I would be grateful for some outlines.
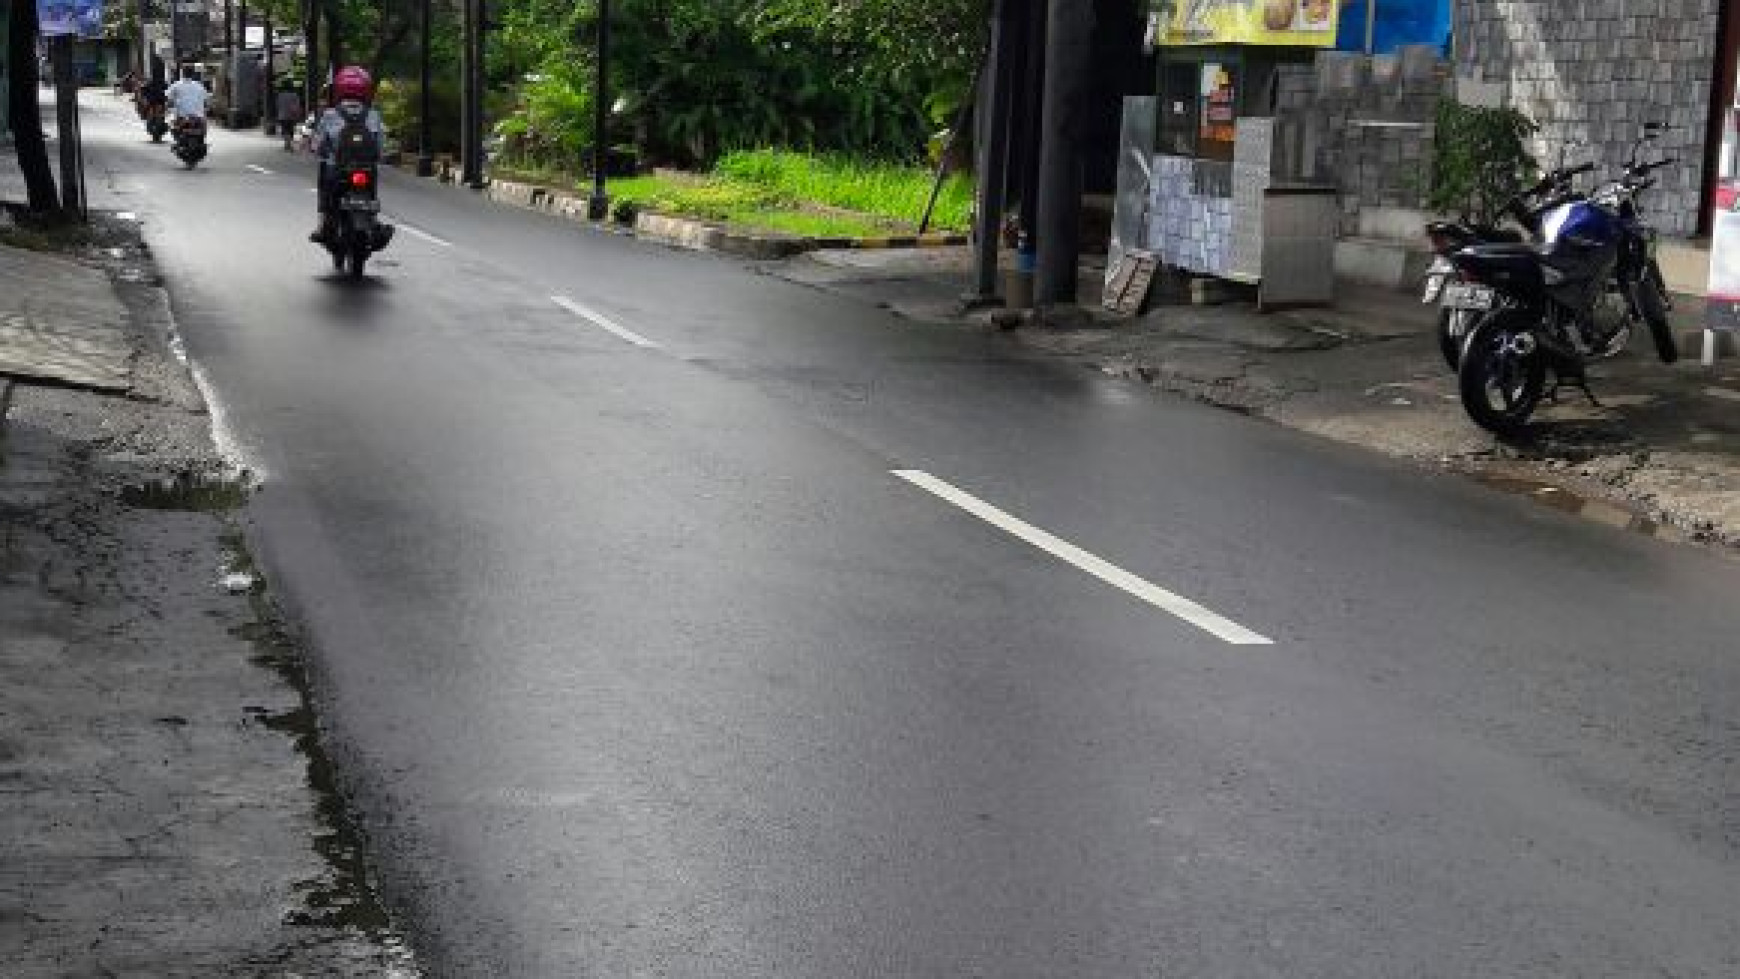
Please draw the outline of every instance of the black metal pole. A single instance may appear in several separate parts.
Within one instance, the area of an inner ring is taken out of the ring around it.
[[[304,44],[305,60],[305,91],[304,104],[307,111],[317,113],[323,108],[320,104],[319,36],[319,0],[305,0]]]
[[[1039,187],[1035,300],[1040,307],[1076,301],[1079,275],[1080,226],[1083,171],[1077,136],[1080,131],[1080,111],[1091,68],[1094,14],[1091,6],[1076,0],[1050,0],[1041,128],[1042,136]]]
[[[275,99],[276,93],[275,62],[276,53],[273,23],[269,12],[264,16],[263,31],[263,57],[260,84],[261,97],[260,106],[263,134],[270,136],[277,132]]]
[[[419,94],[418,153],[415,172],[420,176],[427,177],[433,174],[431,97],[431,68],[432,62],[431,41],[432,37],[431,8],[432,0],[420,0]]]
[[[248,9],[245,0],[238,5],[235,33],[230,39],[231,46],[227,57],[228,97],[228,121],[231,129],[239,128],[245,115],[245,111],[239,96],[239,86],[240,78],[239,63],[246,50],[246,33],[248,18]]]
[[[997,294],[999,242],[1006,201],[1009,140],[1009,107],[1012,82],[1010,48],[1014,31],[1011,0],[996,0],[990,28],[991,44],[988,68],[984,73],[984,87],[980,94],[980,105],[988,115],[979,131],[985,134],[984,146],[979,147],[978,204],[975,226],[975,294],[969,299],[981,302],[993,300]]]
[[[479,188],[482,184],[481,148],[482,138],[482,27],[482,0],[466,0],[464,23],[464,108],[463,143],[461,153],[461,181],[467,186]]]
[[[137,0],[136,6],[137,18],[137,38],[136,69],[137,81],[141,86],[147,80],[150,70],[147,35],[148,0]]]
[[[609,81],[609,54],[611,21],[609,0],[599,0],[596,53],[596,82],[592,164],[593,174],[593,188],[588,207],[588,217],[594,221],[603,221],[609,216],[609,200],[606,188],[606,171],[608,159]]]
[[[186,0],[166,0],[169,7],[169,18],[171,49],[170,63],[166,72],[168,81],[172,82],[179,79],[181,62],[181,42],[180,35],[181,19],[180,6]]]

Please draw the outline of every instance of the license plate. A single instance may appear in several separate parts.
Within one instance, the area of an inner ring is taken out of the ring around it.
[[[1459,283],[1446,286],[1443,291],[1443,306],[1454,309],[1481,310],[1490,310],[1495,306],[1496,296],[1492,289],[1484,286]]]
[[[380,212],[380,203],[375,200],[350,198],[341,201],[341,208],[348,211],[375,213]]]

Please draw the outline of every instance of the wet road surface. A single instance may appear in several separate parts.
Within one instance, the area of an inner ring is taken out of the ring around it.
[[[338,280],[312,244],[311,167],[261,137],[216,131],[207,164],[184,172],[105,96],[87,110],[88,157],[141,216],[234,447],[267,481],[251,508],[258,548],[314,649],[322,716],[394,901],[432,975],[1106,976],[1731,975],[1740,970],[1740,721],[1740,565],[1609,530],[1503,495],[1019,354],[1000,338],[914,324],[711,257],[673,252],[388,173],[383,203],[404,230],[361,285]]]

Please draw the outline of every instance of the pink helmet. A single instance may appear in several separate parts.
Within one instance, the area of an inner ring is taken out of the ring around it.
[[[371,100],[373,85],[372,78],[366,70],[357,66],[347,66],[339,69],[335,74],[333,82],[333,97],[339,101],[353,100],[365,102]]]

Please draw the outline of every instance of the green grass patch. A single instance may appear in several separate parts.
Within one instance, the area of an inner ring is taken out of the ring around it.
[[[607,189],[616,206],[809,237],[868,237],[915,232],[931,192],[933,175],[924,168],[860,161],[779,150],[759,150],[728,154],[709,175],[661,173],[608,181]],[[930,227],[936,232],[959,232],[968,228],[973,202],[972,179],[959,174],[946,180]],[[564,172],[497,167],[495,173],[504,178],[587,192],[591,183]]]
[[[925,168],[856,160],[834,155],[814,155],[782,150],[765,149],[730,153],[715,166],[715,175],[762,188],[782,198],[839,208],[898,222],[915,230],[932,190],[934,174]],[[945,181],[931,224],[938,230],[963,231],[969,226],[974,194],[970,177],[956,174]]]
[[[735,212],[725,220],[734,225],[804,237],[821,238],[849,237],[854,238],[888,235],[891,230],[884,224],[860,217],[787,210],[758,209]]]

